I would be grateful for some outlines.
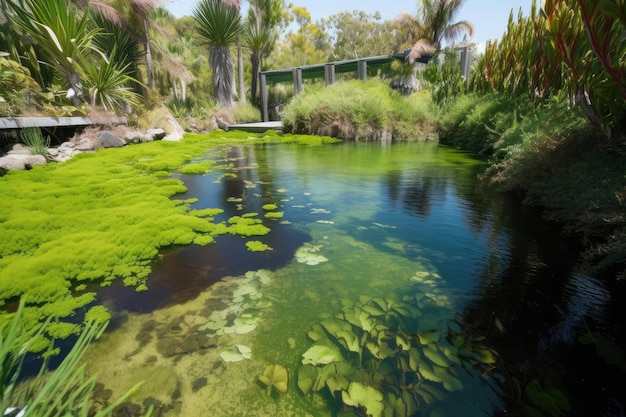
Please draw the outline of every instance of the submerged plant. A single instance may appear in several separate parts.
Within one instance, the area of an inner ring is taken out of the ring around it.
[[[346,305],[339,314],[316,325],[307,333],[314,343],[302,356],[302,365],[298,373],[298,386],[304,394],[319,394],[328,395],[344,404],[369,416],[412,416],[424,405],[430,406],[445,399],[450,393],[464,389],[463,380],[493,365],[496,360],[492,351],[463,335],[458,325],[452,321],[444,322],[422,319],[422,313],[433,315],[428,310],[441,307],[442,298],[415,290],[411,295],[393,295],[386,298],[374,298],[362,297],[358,303]]]
[[[276,389],[279,392],[285,394],[288,390],[289,372],[284,366],[277,364],[267,366],[263,374],[258,377],[260,381],[267,386],[267,392],[269,396],[271,393],[272,387]]]

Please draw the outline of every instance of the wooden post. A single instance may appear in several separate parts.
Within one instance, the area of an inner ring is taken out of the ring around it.
[[[358,61],[357,75],[359,80],[366,81],[367,79],[367,61],[363,60],[359,60],[361,61]]]
[[[294,95],[297,95],[301,93],[303,89],[302,69],[300,68],[294,68],[292,71],[293,82],[294,88]]]
[[[262,73],[259,74],[260,80],[260,84],[261,106],[261,118],[263,122],[269,122],[268,100],[268,96],[267,85],[266,75]]]
[[[333,64],[325,64],[324,69],[325,86],[327,86],[331,85],[335,83],[335,65]]]
[[[460,67],[461,73],[465,78],[466,84],[469,84],[470,77],[471,59],[471,51],[469,47],[462,47],[460,55]]]

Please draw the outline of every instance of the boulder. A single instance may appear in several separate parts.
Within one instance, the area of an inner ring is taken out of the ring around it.
[[[125,146],[125,142],[122,139],[112,132],[108,131],[100,131],[97,137],[96,144],[97,148],[117,148]]]
[[[29,149],[26,145],[19,143],[17,143],[12,145],[11,149],[7,152],[7,154],[12,155],[30,155],[32,154],[30,148]]]
[[[136,144],[144,142],[146,142],[146,140],[145,136],[143,132],[135,131],[126,131],[124,134],[122,139],[128,144]]]
[[[38,165],[44,165],[47,161],[44,155],[34,155],[14,154],[7,157],[19,161],[24,165],[25,169],[30,169]]]
[[[8,170],[22,170],[26,169],[26,167],[24,161],[10,156],[3,156],[5,157],[0,157],[0,168],[2,168]]]
[[[65,148],[69,148],[71,149],[75,147],[76,146],[75,143],[71,142],[64,142],[58,147],[59,151],[60,151]]]
[[[165,136],[162,140],[167,141],[179,141],[183,138],[183,134],[177,131],[173,131],[173,132]]]
[[[91,137],[82,137],[77,144],[74,149],[81,151],[92,151],[97,149],[98,143],[96,139]]]
[[[54,157],[58,156],[60,152],[59,151],[57,148],[48,148],[47,153],[50,157]]]
[[[148,137],[152,137],[154,141],[155,140],[162,140],[166,135],[165,129],[158,128],[154,129],[148,129],[146,133],[147,138]]]

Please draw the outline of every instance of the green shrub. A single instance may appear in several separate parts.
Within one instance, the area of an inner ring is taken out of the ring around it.
[[[248,123],[259,122],[261,119],[260,110],[258,109],[248,102],[244,103],[239,102],[235,106],[233,110],[233,117],[236,123]]]
[[[357,80],[341,82],[328,87],[310,87],[306,92],[295,97],[285,110],[283,121],[285,131],[291,132],[329,136],[343,139],[366,140],[424,140],[430,138],[435,131],[434,126],[435,113],[429,95],[425,93],[404,97],[392,90],[384,83],[376,78],[365,82]]]
[[[30,150],[34,155],[46,155],[48,149],[50,145],[50,137],[48,136],[44,139],[40,129],[36,127],[29,127],[23,129],[20,135],[23,142]]]

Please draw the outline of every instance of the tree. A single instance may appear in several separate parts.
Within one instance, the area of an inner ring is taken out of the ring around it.
[[[287,68],[322,63],[328,60],[328,51],[330,46],[328,40],[328,35],[319,25],[312,23],[310,14],[306,8],[298,6],[291,8],[290,12],[292,17],[299,26],[297,32],[290,32],[286,34],[284,42],[277,49],[276,54],[273,56],[275,65],[281,68]]]
[[[238,37],[242,30],[241,19],[238,8],[219,0],[201,0],[194,10],[193,15],[195,19],[195,29],[202,44],[209,47],[209,64],[212,69],[212,82],[214,94],[220,106],[232,108],[234,93],[234,69],[233,60],[229,48],[237,44]]]
[[[462,36],[473,36],[473,25],[469,22],[465,21],[453,22],[465,0],[419,0],[418,13],[416,18],[406,13],[399,16],[396,21],[400,33],[405,41],[404,44],[412,48],[409,57],[410,62],[414,62],[419,57],[433,53],[441,48],[443,41],[453,42]]]
[[[249,49],[252,68],[251,97],[252,102],[256,104],[258,89],[258,79],[262,66],[263,58],[270,54],[275,47],[278,37],[278,33],[277,29],[283,21],[283,12],[284,0],[250,0],[250,6],[245,29],[243,33],[243,45]]]
[[[88,0],[89,4],[106,18],[131,34],[143,47],[145,59],[148,87],[155,88],[153,63],[151,42],[149,32],[149,28],[153,26],[150,18],[150,14],[155,8],[161,4],[161,0],[108,0],[104,1]]]
[[[321,23],[325,31],[330,34],[330,42],[332,46],[331,61],[338,61],[390,54],[395,50],[396,44],[395,31],[391,22],[383,21],[379,13],[368,14],[363,11],[356,11],[350,12],[344,11],[329,17]]]

